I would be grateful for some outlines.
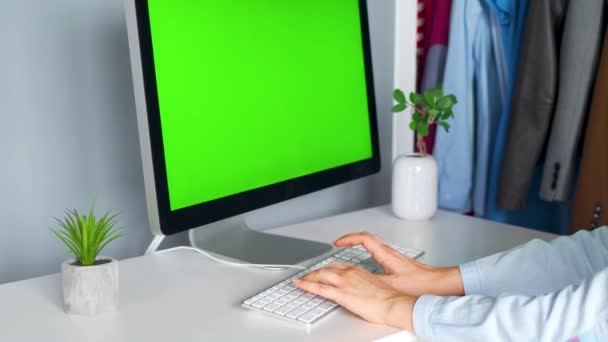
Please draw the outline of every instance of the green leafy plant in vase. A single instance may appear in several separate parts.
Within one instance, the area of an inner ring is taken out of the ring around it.
[[[396,88],[393,93],[393,97],[396,103],[392,108],[392,112],[396,113],[405,111],[408,107],[411,111],[411,119],[409,128],[417,134],[416,142],[419,152],[423,154],[427,154],[427,149],[424,137],[428,136],[430,127],[435,124],[443,127],[448,133],[450,128],[448,120],[454,116],[452,108],[457,102],[456,98],[453,94],[444,95],[441,86],[426,90],[422,95],[415,92],[409,93],[409,102],[402,90]]]
[[[62,264],[63,292],[65,309],[67,313],[86,315],[94,315],[99,313],[116,309],[117,305],[118,277],[118,261],[112,258],[99,256],[100,252],[113,241],[123,236],[122,228],[117,227],[117,214],[106,213],[100,217],[95,217],[93,205],[88,214],[80,214],[76,209],[65,211],[65,216],[62,220],[55,218],[58,227],[50,230],[67,247],[70,253],[74,255],[74,259],[66,261]]]
[[[425,220],[431,218],[437,210],[438,174],[438,168],[435,159],[428,152],[424,137],[428,136],[430,126],[439,125],[449,132],[450,128],[448,120],[454,117],[453,107],[457,102],[456,97],[451,94],[445,95],[440,87],[426,90],[422,95],[411,91],[408,99],[400,89],[394,89],[393,97],[396,102],[392,108],[392,112],[397,113],[410,109],[411,120],[408,127],[416,133],[416,143],[419,154],[402,155],[397,157],[393,163],[392,194],[392,208],[395,215],[401,218],[411,220]]]

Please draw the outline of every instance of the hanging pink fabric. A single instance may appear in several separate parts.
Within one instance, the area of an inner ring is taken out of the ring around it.
[[[428,30],[430,19],[431,11],[428,9],[432,8],[432,4],[433,0],[417,0],[418,5],[417,12],[417,37],[416,41],[417,67],[416,89],[420,90],[426,59],[426,53],[428,49],[428,45],[426,42],[425,35],[428,34]]]
[[[426,0],[424,8],[425,14],[424,46],[422,54],[425,58],[423,63],[419,63],[418,68],[420,76],[418,90],[423,91],[427,89],[436,87],[442,82],[448,43],[451,6],[452,0]],[[434,124],[429,130],[429,135],[424,139],[427,149],[427,153],[433,153],[436,131],[436,127]]]

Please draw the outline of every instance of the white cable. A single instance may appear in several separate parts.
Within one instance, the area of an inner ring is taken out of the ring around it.
[[[158,254],[169,252],[176,250],[188,250],[196,252],[205,256],[211,259],[216,262],[232,266],[243,267],[254,267],[263,269],[267,270],[276,271],[284,270],[290,268],[303,270],[309,268],[302,266],[295,265],[265,264],[254,264],[234,262],[218,258],[198,248],[191,247],[187,246],[180,246],[176,247],[154,252]]]

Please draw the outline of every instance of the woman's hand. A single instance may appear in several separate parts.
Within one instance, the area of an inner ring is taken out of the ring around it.
[[[400,254],[389,246],[378,237],[368,232],[360,232],[346,235],[335,241],[335,245],[339,247],[348,247],[358,245],[363,245],[367,251],[371,254],[375,261],[384,268],[385,274],[376,276],[376,277],[392,287],[405,294],[413,296],[419,296],[424,294],[445,295],[463,295],[464,291],[459,267],[439,268],[431,267],[404,256]]]
[[[404,295],[374,275],[359,267],[346,265],[338,263],[332,263],[326,268],[320,269],[309,274],[300,280],[295,280],[295,284],[303,290],[319,295],[334,301],[350,311],[368,321],[407,330],[413,332],[412,316],[413,308],[416,298],[411,296]]]

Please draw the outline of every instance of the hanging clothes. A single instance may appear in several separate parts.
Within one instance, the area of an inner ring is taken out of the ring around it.
[[[419,91],[421,82],[425,67],[426,55],[426,31],[427,25],[431,11],[430,10],[433,0],[417,0],[417,29],[416,46],[417,70],[416,87]]]
[[[473,206],[472,193],[476,192],[473,187],[478,185],[473,176],[485,179],[487,174],[490,152],[504,98],[500,85],[501,62],[496,59],[499,54],[494,43],[490,9],[480,0],[462,0],[452,2],[450,22],[449,47],[447,54],[443,86],[444,92],[454,94],[459,102],[453,107],[454,117],[451,123],[452,127],[448,134],[443,130],[437,130],[434,154],[439,165],[439,205],[444,208],[460,212],[469,212]]]
[[[561,129],[562,125],[568,125],[570,121],[582,123],[587,92],[592,81],[590,75],[596,67],[594,63],[584,63],[593,61],[599,47],[599,38],[602,32],[602,24],[603,0],[588,0],[569,4],[568,0],[539,0],[532,3],[530,10],[531,20],[527,20],[526,35],[512,100],[509,126],[499,182],[498,204],[507,209],[521,209],[525,204],[538,160],[544,145],[556,106],[561,114],[555,118],[565,122],[555,122],[557,129],[550,141],[549,151],[551,160],[559,163],[560,149],[567,149],[561,143],[576,145],[577,131],[581,126],[573,123],[574,129]],[[561,159],[569,162],[556,172],[553,163],[549,175],[549,187],[556,191],[558,184],[565,189],[568,181],[567,176],[572,174],[572,158],[575,146],[569,146]],[[547,181],[543,181],[543,194],[547,195],[552,193],[544,188]]]
[[[524,58],[534,58],[534,56],[520,57],[521,46],[530,44],[530,35],[526,35],[527,21],[535,21],[538,15],[546,10],[547,2],[539,1],[528,2],[524,0],[520,1],[516,0],[506,1],[496,0],[501,6],[502,12],[505,16],[497,15],[500,20],[503,39],[504,49],[508,70],[507,75],[507,101],[502,113],[493,154],[487,198],[486,218],[496,221],[533,228],[549,232],[565,234],[569,230],[570,214],[569,203],[557,202],[551,203],[541,200],[538,195],[542,171],[542,167],[536,167],[531,187],[532,191],[528,193],[527,206],[520,210],[515,211],[507,210],[499,206],[497,201],[500,173],[509,124],[511,100],[519,63],[525,63]],[[495,9],[499,6],[489,6]]]
[[[422,92],[428,89],[436,87],[441,83],[443,78],[448,44],[450,20],[450,15],[452,0],[436,0],[426,4],[425,9],[427,14],[425,37],[425,52],[426,58],[424,68],[424,72],[421,82],[420,91]],[[429,127],[429,134],[424,138],[428,153],[433,153],[437,125],[433,125]]]
[[[608,131],[608,30],[604,38],[603,49],[594,90],[591,109],[585,135],[583,152],[572,211],[571,233],[581,229],[592,229],[602,225],[608,225],[608,215],[606,211],[608,207],[608,151],[606,139],[606,133]]]
[[[570,196],[576,161],[576,154],[588,108],[588,104],[591,90],[595,77],[603,30],[603,18],[604,0],[586,0],[583,6],[571,4],[566,19],[560,52],[558,98],[551,128],[540,193],[540,197],[547,201],[566,201]]]

